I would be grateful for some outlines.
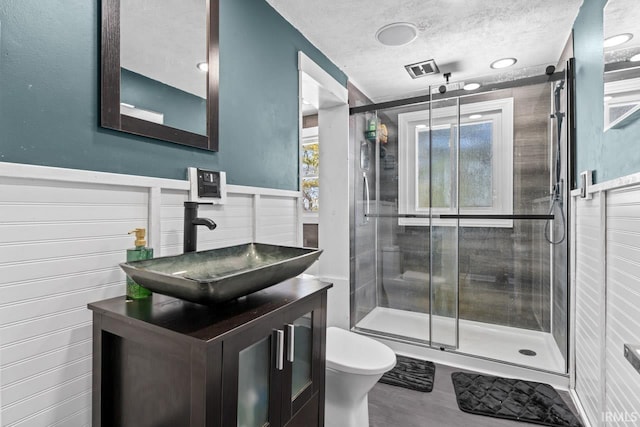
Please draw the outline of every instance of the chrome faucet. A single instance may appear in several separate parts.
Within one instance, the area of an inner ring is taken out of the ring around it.
[[[197,226],[205,226],[209,228],[209,230],[214,230],[218,225],[212,220],[208,218],[197,218],[198,210],[198,206],[201,204],[212,204],[210,203],[204,203],[185,201],[184,206],[185,210],[184,215],[183,253],[194,252],[197,250]]]

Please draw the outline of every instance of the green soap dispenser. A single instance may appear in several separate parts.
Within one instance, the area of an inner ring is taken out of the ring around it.
[[[136,228],[136,229],[128,233],[129,235],[135,233],[136,240],[135,241],[135,248],[127,250],[127,261],[133,261],[144,260],[153,258],[153,249],[145,246],[146,244],[145,238],[146,230],[143,228]],[[136,283],[136,282],[127,275],[126,282],[126,294],[128,299],[142,299],[150,296],[152,292]]]

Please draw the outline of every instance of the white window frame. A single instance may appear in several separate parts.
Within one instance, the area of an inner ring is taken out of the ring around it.
[[[462,118],[474,114],[483,114],[483,119],[490,118],[494,123],[494,140],[492,144],[492,187],[493,206],[489,208],[459,208],[459,214],[482,214],[513,215],[513,97],[460,105],[460,125],[477,121]],[[456,214],[456,208],[421,208],[417,206],[418,200],[417,175],[418,167],[417,144],[417,130],[421,127],[429,128],[430,110],[398,114],[399,150],[399,194],[398,207],[400,215]],[[458,223],[462,226],[479,227],[513,227],[513,220],[460,219]],[[409,218],[400,216],[398,221],[399,225],[426,226],[431,225],[429,218]],[[438,108],[433,111],[433,118],[457,117],[459,108],[455,107]],[[458,224],[457,220],[433,218],[433,225],[454,226]],[[477,120],[478,124],[484,120]]]
[[[629,79],[610,82],[605,83],[605,88],[604,92],[605,96],[611,96],[612,98],[604,102],[604,131],[620,126],[628,118],[634,115],[640,108],[640,78]],[[636,106],[614,121],[610,121],[609,114],[610,108],[625,105],[634,105]]]
[[[302,169],[303,165],[302,160],[303,146],[317,142],[319,146],[319,131],[317,125],[316,127],[302,128],[302,136],[300,140],[300,157],[299,161],[300,163],[299,167],[300,173],[300,191],[302,191],[302,184],[304,179],[309,177],[302,177]],[[309,212],[302,208],[302,216],[304,224],[319,224],[319,212]],[[319,177],[319,169],[318,171],[318,179]]]

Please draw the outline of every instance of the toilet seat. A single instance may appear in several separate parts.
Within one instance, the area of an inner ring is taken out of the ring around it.
[[[396,363],[395,353],[387,346],[372,339],[337,327],[328,327],[326,337],[326,366],[330,369],[341,372],[365,375],[374,375],[381,374],[393,368]]]

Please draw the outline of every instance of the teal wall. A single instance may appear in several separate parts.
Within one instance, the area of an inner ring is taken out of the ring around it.
[[[99,0],[0,0],[0,161],[161,177],[183,179],[189,166],[226,170],[228,183],[293,190],[298,189],[298,100],[297,51],[301,50],[345,86],[347,77],[263,0],[220,0],[220,151],[215,153],[99,128]]]
[[[577,173],[586,170],[594,170],[594,182],[601,182],[640,171],[640,150],[637,145],[640,138],[640,121],[636,121],[620,129],[611,129],[604,133],[603,116],[603,69],[604,65],[602,41],[603,37],[603,10],[606,0],[585,0],[574,25],[574,55],[576,59],[576,79]]]

